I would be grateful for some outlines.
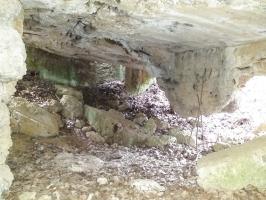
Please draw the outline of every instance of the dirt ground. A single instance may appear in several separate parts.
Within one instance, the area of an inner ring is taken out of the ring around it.
[[[232,193],[217,192],[213,193],[208,193],[199,188],[196,183],[196,174],[190,174],[190,168],[194,168],[193,157],[190,163],[187,158],[195,155],[191,152],[186,154],[181,147],[170,147],[163,150],[153,148],[153,149],[128,148],[119,146],[95,145],[87,145],[83,138],[79,138],[74,135],[61,135],[55,138],[45,138],[33,139],[21,134],[13,134],[13,138],[14,144],[9,157],[8,162],[15,177],[15,179],[9,193],[6,196],[6,200],[18,200],[25,192],[36,193],[35,199],[70,200],[88,200],[92,199],[103,200],[140,200],[144,199],[187,200],[192,200],[239,199],[243,200],[252,199],[257,200],[262,199],[266,199],[266,191],[259,191],[254,188],[248,188]],[[161,186],[165,187],[165,191],[159,192],[141,192],[134,189],[130,184],[131,180],[140,179],[149,179],[157,181]],[[103,162],[96,161],[92,163],[85,158],[89,155],[95,156]],[[100,177],[104,177],[109,181],[105,184],[101,185],[96,181]],[[61,155],[60,162],[58,162],[58,155]]]
[[[5,195],[6,200],[101,200],[136,200],[143,199],[188,200],[243,199],[266,199],[266,191],[260,191],[250,186],[242,190],[231,193],[221,192],[204,192],[197,184],[196,163],[201,156],[212,151],[211,146],[220,141],[225,142],[229,141],[233,144],[242,143],[256,136],[253,131],[260,122],[255,123],[250,112],[247,108],[248,103],[255,105],[251,98],[248,102],[240,103],[235,111],[228,113],[221,113],[203,118],[200,130],[204,130],[198,135],[199,143],[199,149],[180,144],[170,145],[162,149],[152,148],[125,147],[116,145],[94,144],[84,135],[75,133],[72,129],[63,128],[59,136],[52,138],[31,138],[22,134],[12,134],[13,146],[7,161],[14,175],[14,181],[9,192]],[[126,92],[122,82],[112,82],[101,85],[97,88],[83,90],[85,102],[93,106],[104,109],[114,108],[119,110],[123,104],[128,105],[121,110],[128,119],[132,119],[138,112],[143,112],[149,117],[156,117],[168,123],[169,127],[178,126],[184,129],[192,130],[191,134],[195,134],[195,118],[183,119],[173,112],[164,94],[155,83],[147,91],[136,97],[129,96]],[[53,84],[40,79],[36,74],[30,73],[18,84],[16,96],[21,96],[40,104],[50,99],[57,99]],[[139,191],[132,184],[133,180],[146,179],[156,181],[162,188],[156,189],[159,191]],[[262,102],[256,100],[257,106],[261,106],[260,110],[265,110]],[[164,134],[164,130],[159,130],[160,134]],[[246,94],[249,89],[241,91]],[[235,96],[241,97],[241,92]]]

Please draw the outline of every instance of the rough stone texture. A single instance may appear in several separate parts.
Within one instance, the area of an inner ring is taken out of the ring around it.
[[[1,40],[0,45],[0,120],[0,187],[0,199],[3,192],[7,190],[10,186],[13,179],[13,176],[5,162],[9,147],[12,145],[10,127],[9,112],[6,104],[9,100],[10,96],[14,93],[17,80],[21,78],[24,74],[26,69],[25,65],[25,61],[26,57],[25,48],[20,34],[22,33],[23,25],[23,16],[22,7],[18,0],[0,0],[0,36]]]
[[[95,60],[102,63],[122,64],[127,67],[133,67],[139,69],[144,69],[151,75],[160,79],[159,83],[166,93],[174,108],[182,115],[196,115],[200,113],[209,113],[220,110],[230,99],[232,92],[241,82],[245,82],[250,76],[249,72],[256,71],[265,72],[265,50],[266,28],[265,0],[249,0],[245,1],[233,0],[192,0],[188,1],[178,0],[149,0],[145,1],[131,0],[81,0],[58,1],[46,0],[22,0],[25,10],[25,26],[24,37],[27,44],[56,54],[80,60]]]
[[[87,138],[88,138],[92,141],[99,144],[103,144],[105,143],[105,139],[100,135],[97,133],[93,131],[90,131],[85,133]]]
[[[160,184],[153,180],[145,179],[135,179],[130,182],[131,187],[136,188],[134,189],[140,192],[149,193],[164,192],[166,190],[165,187],[161,186]]]
[[[155,128],[149,128],[151,129],[141,127],[137,124],[132,121],[125,119],[122,113],[114,110],[105,111],[92,107],[85,105],[85,115],[90,125],[94,127],[98,133],[100,133],[107,143],[111,144],[115,143],[127,146],[139,146],[162,147],[168,144],[172,143],[175,138],[166,136],[154,136]]]
[[[36,198],[37,193],[35,192],[26,192],[22,193],[21,196],[20,194],[18,198],[20,199],[18,200],[35,200]]]
[[[230,144],[222,143],[218,143],[214,145],[213,144],[212,148],[214,152],[216,152],[226,149],[230,148],[232,146]]]
[[[55,136],[59,134],[59,129],[60,123],[58,123],[58,119],[56,115],[56,114],[49,113],[48,111],[42,108],[38,105],[34,103],[29,102],[25,99],[18,97],[12,99],[9,105],[9,107],[11,114],[11,123],[12,131],[14,132],[21,133],[34,137],[39,137],[37,136],[46,137]]]
[[[55,157],[54,162],[59,166],[68,170],[72,172],[87,172],[99,170],[104,166],[104,161],[94,156],[90,155],[75,155],[70,153],[66,153],[64,152],[60,154],[59,154]]]
[[[0,192],[1,194],[9,189],[10,186],[13,179],[13,175],[10,170],[8,166],[4,164],[1,164],[0,167]],[[2,199],[1,196],[0,199]]]
[[[224,150],[210,154],[204,157],[200,160],[197,167],[197,172],[199,176],[198,181],[200,186],[207,190],[233,190],[240,189],[249,185],[252,185],[259,188],[266,188],[266,137],[264,136],[242,145],[236,146],[229,149]]]
[[[34,48],[28,47],[27,50],[27,68],[33,70],[38,71],[41,77],[45,79],[50,80],[58,84],[61,84],[73,86],[81,86],[92,87],[105,81],[118,80],[124,80],[125,76],[125,67],[118,65],[112,65],[110,64],[93,62],[88,60],[82,59],[69,58],[52,54],[42,50]]]
[[[76,98],[80,101],[84,100],[83,99],[83,95],[82,92],[71,87],[69,87],[62,85],[55,85],[56,90],[56,94],[61,98],[64,96],[62,95],[67,95],[72,96]]]
[[[63,107],[63,111],[62,112],[63,116],[67,119],[73,119],[78,118],[83,116],[83,105],[82,101],[81,101],[77,98],[73,96],[69,95],[63,95],[63,96],[60,101]]]
[[[150,76],[147,71],[146,71],[142,69],[138,69],[127,67],[125,71],[125,85],[128,92],[133,95],[137,95],[143,92],[150,87],[150,85],[156,82],[156,78]]]
[[[149,147],[159,147],[161,148],[165,146],[166,145],[172,144],[176,143],[176,138],[172,136],[164,135],[160,135],[162,136],[152,136],[148,137],[146,144]]]
[[[60,102],[57,100],[51,99],[53,100],[50,100],[42,104],[41,107],[47,110],[48,112],[53,113],[57,113],[61,112],[63,108]]]
[[[194,146],[194,147],[196,146],[196,142],[191,133],[186,131],[181,130],[178,128],[172,128],[170,129],[168,134],[176,138],[176,143],[181,144],[185,144],[190,146]]]
[[[107,143],[115,143],[122,144],[128,146],[139,144],[140,145],[145,143],[146,139],[145,135],[140,131],[135,123],[131,121],[124,118],[123,114],[119,112],[114,110],[106,111],[95,108],[89,106],[85,106],[85,116],[90,124],[91,125],[96,129],[96,131],[100,133],[102,137],[104,137]]]

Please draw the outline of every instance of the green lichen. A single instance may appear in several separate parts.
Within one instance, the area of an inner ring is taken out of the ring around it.
[[[27,48],[27,58],[26,62],[27,64],[27,68],[30,70],[34,70],[39,72],[41,77],[47,80],[49,80],[59,84],[69,85],[74,87],[79,85],[80,82],[77,73],[77,68],[73,63],[70,58],[63,58],[59,56],[48,53],[41,50],[36,49],[32,48]]]
[[[230,149],[225,150],[210,154],[200,160],[198,164],[198,171],[199,177],[198,181],[199,185],[206,189],[231,190],[235,190],[240,189],[249,185],[252,185],[259,188],[266,188],[266,163],[263,159],[266,153],[266,137],[262,137],[246,144],[237,146]]]

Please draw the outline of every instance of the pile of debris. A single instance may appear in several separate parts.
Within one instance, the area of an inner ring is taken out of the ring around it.
[[[18,83],[16,95],[11,101],[9,105],[11,113],[11,121],[12,131],[26,134],[35,137],[44,137],[55,136],[61,133],[74,133],[89,139],[93,142],[100,143],[117,144],[127,146],[158,147],[162,147],[173,144],[184,144],[192,146],[196,145],[195,140],[189,132],[184,130],[178,126],[174,126],[169,123],[167,117],[165,121],[161,119],[165,116],[169,116],[172,112],[166,98],[159,89],[157,85],[153,85],[149,90],[142,95],[135,97],[131,97],[127,95],[121,83],[115,82],[100,85],[96,93],[89,91],[76,89],[61,85],[54,85],[44,80],[39,79],[37,74],[32,72],[25,76],[23,80]],[[94,106],[85,105],[84,102],[88,103]],[[83,93],[86,97],[84,101]],[[92,95],[96,98],[92,100]],[[105,86],[110,84],[112,87]],[[161,98],[155,95],[161,95]]]

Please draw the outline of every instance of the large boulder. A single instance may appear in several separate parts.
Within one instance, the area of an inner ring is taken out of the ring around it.
[[[143,134],[139,128],[138,125],[131,121],[124,118],[123,114],[119,112],[114,110],[106,111],[102,110],[92,107],[86,105],[85,108],[85,116],[90,124],[91,125],[96,129],[96,131],[100,133],[102,137],[104,137],[107,143],[116,143],[121,144],[126,146],[137,145],[142,145],[146,142],[147,138],[148,135]]]
[[[12,131],[15,132],[23,133],[30,136],[35,137],[46,137],[55,136],[59,134],[59,128],[60,124],[56,115],[56,114],[49,113],[48,111],[42,108],[38,105],[34,103],[29,102],[25,99],[18,97],[12,99],[9,105],[9,107],[11,114],[11,123]]]
[[[12,144],[11,136],[10,123],[9,112],[6,104],[9,100],[11,95],[15,92],[15,87],[17,80],[21,78],[25,74],[26,68],[25,62],[26,56],[24,44],[21,37],[23,24],[23,10],[19,0],[0,0],[0,36],[1,40],[0,45],[0,199],[2,199],[2,193],[7,190],[10,186],[13,180],[13,176],[9,168],[5,162],[8,154],[8,150]]]
[[[82,101],[80,101],[77,97],[69,95],[63,95],[63,96],[60,101],[61,105],[62,103],[63,108],[62,112],[63,116],[67,119],[72,119],[79,118],[83,116],[83,105]]]
[[[104,138],[106,142],[110,144],[115,143],[122,145],[129,146],[141,146],[158,147],[162,147],[171,143],[175,142],[175,138],[168,136],[155,136],[154,134],[156,128],[147,128],[136,123],[132,121],[125,119],[122,113],[114,110],[110,110],[108,111],[102,110],[86,105],[85,108],[85,116],[90,124],[90,125],[94,127],[99,134]]]
[[[245,144],[232,147],[232,148],[213,153],[206,156],[199,160],[197,168],[198,178],[198,184],[202,187],[207,190],[235,190],[240,189],[249,185],[252,185],[259,188],[266,188],[266,136],[264,136],[253,140]]]

